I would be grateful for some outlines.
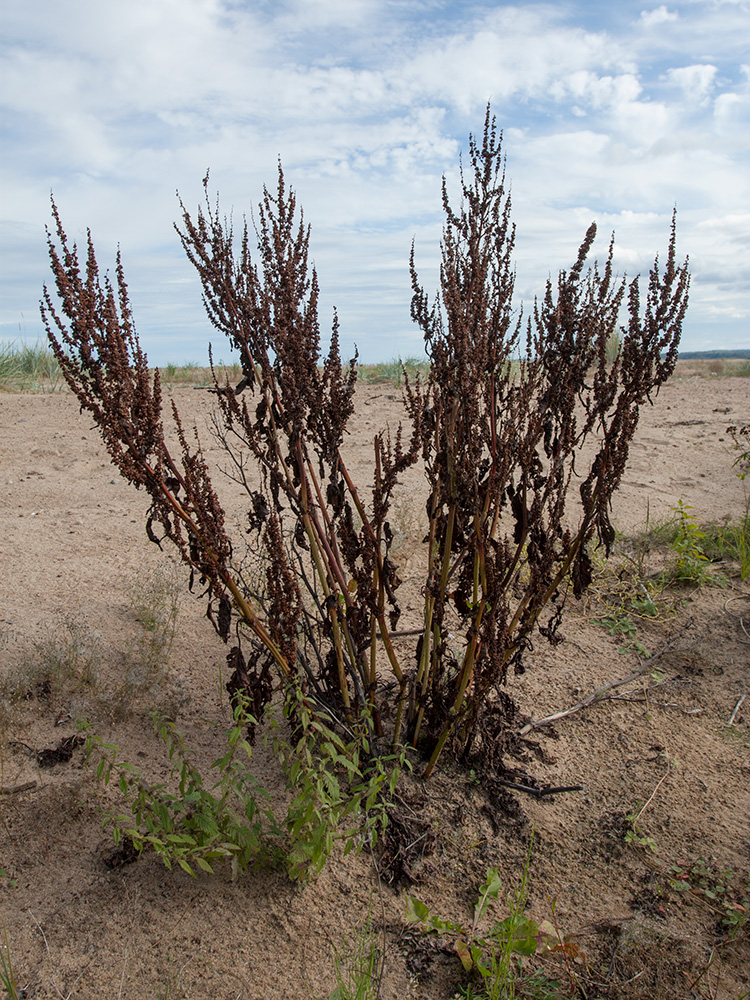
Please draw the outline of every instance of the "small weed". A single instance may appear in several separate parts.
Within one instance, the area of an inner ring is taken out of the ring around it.
[[[653,618],[658,617],[660,612],[653,595],[644,585],[640,585],[644,595],[636,595],[629,598],[630,604],[633,612],[641,617],[648,618]]]
[[[648,655],[643,645],[637,638],[639,622],[662,619],[670,610],[671,600],[664,595],[661,583],[647,573],[646,560],[652,546],[647,534],[628,539],[617,537],[617,551],[621,559],[610,563],[605,560],[599,550],[594,551],[595,581],[592,591],[604,612],[591,620],[605,628],[612,637],[627,640],[619,651],[625,653],[636,651],[639,655]]]
[[[345,842],[345,854],[366,844],[374,844],[387,823],[386,801],[392,794],[405,757],[364,758],[365,740],[357,736],[347,745],[323,726],[318,727],[303,715],[302,735],[293,747],[275,738],[274,753],[284,766],[288,785],[293,793],[284,822],[278,821],[270,805],[268,792],[249,771],[252,749],[245,732],[256,724],[249,712],[247,701],[237,694],[232,728],[226,733],[226,753],[210,765],[217,779],[207,788],[203,775],[192,761],[182,736],[172,720],[156,717],[157,730],[171,761],[170,784],[149,784],[136,767],[120,759],[118,747],[89,732],[86,757],[97,756],[97,777],[108,784],[114,779],[127,804],[128,813],[112,810],[103,823],[111,827],[116,845],[127,836],[139,853],[149,847],[170,870],[175,864],[194,877],[197,869],[212,873],[216,861],[230,860],[233,873],[259,863],[277,863],[284,858],[290,877],[301,881],[320,871],[338,839]],[[357,824],[341,829],[346,818],[359,818]]]
[[[644,805],[636,804],[636,808],[626,816],[628,827],[624,840],[629,844],[647,848],[655,853],[659,851],[655,839],[641,832],[640,822],[644,814],[654,800],[660,788],[669,776],[672,769],[673,763],[667,755],[663,753],[667,766],[664,774],[657,783],[654,789]]]
[[[641,642],[637,640],[633,640],[624,644],[619,648],[618,652],[624,655],[632,653],[643,658],[648,658],[649,652]]]
[[[404,747],[397,753],[382,757],[370,755],[369,740],[359,733],[347,745],[323,724],[295,708],[301,696],[298,690],[288,701],[285,712],[294,716],[300,727],[300,737],[293,746],[274,736],[274,753],[283,764],[288,784],[295,793],[288,807],[286,825],[290,841],[287,866],[291,878],[302,880],[321,871],[337,839],[344,841],[346,854],[367,844],[373,847],[387,826],[386,804],[393,794],[401,769],[410,766]],[[341,824],[349,817],[358,817],[359,823],[341,830]]]
[[[175,634],[178,608],[177,604],[181,586],[174,569],[160,565],[150,571],[137,577],[130,589],[129,597],[131,606],[139,622],[148,633],[159,637],[160,648],[170,650]]]
[[[109,697],[109,709],[117,719],[129,715],[136,698],[158,691],[168,697],[170,714],[175,714],[183,706],[188,696],[179,692],[177,683],[169,686],[168,660],[176,634],[180,594],[182,583],[175,567],[170,564],[166,566],[160,565],[138,575],[129,589],[129,603],[139,625],[137,635],[131,640],[125,654],[124,682]]]
[[[704,550],[703,544],[707,534],[699,527],[696,516],[692,512],[694,508],[680,500],[672,512],[676,518],[676,533],[671,545],[676,557],[672,570],[672,576],[676,581],[704,586],[712,579],[712,569],[710,561]]]
[[[741,581],[747,580],[750,575],[750,494],[746,500],[746,509],[740,520],[708,525],[704,527],[705,538],[703,542],[703,548],[707,556],[712,560],[726,562],[734,562],[738,564]]]
[[[0,983],[4,989],[8,1000],[19,1000],[19,995],[14,972],[10,950],[7,928],[3,927],[4,942],[0,949]]]
[[[234,725],[227,735],[227,753],[212,764],[219,777],[210,789],[204,787],[203,776],[191,760],[181,735],[172,721],[156,718],[157,730],[172,763],[169,777],[178,781],[176,792],[170,791],[165,784],[150,785],[134,766],[119,759],[119,748],[90,733],[87,739],[87,758],[98,756],[96,774],[107,786],[113,777],[127,802],[129,814],[112,810],[105,818],[104,826],[111,826],[116,846],[124,838],[128,838],[139,853],[147,847],[152,848],[169,870],[175,864],[194,877],[196,867],[211,874],[217,860],[230,859],[233,871],[246,868],[269,851],[271,840],[282,835],[268,802],[268,794],[245,767],[253,751],[242,733],[250,718],[240,705],[235,712]]]
[[[18,883],[16,878],[12,878],[9,874],[4,868],[0,868],[0,881],[4,881],[7,888],[13,889],[16,888]]]
[[[663,571],[642,586],[647,586],[652,593],[652,600],[656,601],[652,591],[660,592],[662,587],[674,582],[723,585],[726,581],[725,573],[715,568],[714,563],[738,563],[740,577],[744,581],[750,574],[750,497],[747,497],[744,514],[737,520],[725,520],[719,523],[699,524],[692,508],[681,501],[672,510],[672,517],[660,522],[649,521],[645,531],[623,542],[625,560],[633,567],[635,578],[640,581],[646,576],[647,559],[657,551],[665,554],[667,564]],[[641,609],[631,603],[631,610],[641,613]]]
[[[654,838],[641,832],[639,825],[640,813],[637,805],[635,810],[627,814],[626,819],[629,826],[624,838],[626,843],[637,846],[646,848],[654,853],[658,853],[658,848]]]
[[[613,637],[628,640],[618,649],[621,654],[635,653],[640,656],[647,657],[649,653],[644,646],[637,638],[637,625],[621,604],[620,608],[612,609],[607,615],[592,619],[593,623],[602,625]],[[634,613],[644,617],[651,617],[659,613],[657,608],[647,593],[645,597],[639,597],[629,598],[630,604]]]
[[[373,928],[370,905],[364,926],[360,929],[351,943],[345,938],[343,952],[334,946],[334,967],[337,986],[330,995],[329,1000],[379,1000],[379,985],[382,975],[384,955],[379,945],[377,932]]]
[[[26,666],[12,670],[0,682],[0,722],[11,701],[33,697],[48,701],[53,708],[65,707],[73,717],[86,716],[94,705],[104,710],[113,718],[123,718],[130,714],[138,699],[156,691],[161,695],[160,702],[174,715],[190,697],[176,679],[170,679],[167,667],[168,658],[176,633],[179,594],[181,585],[173,566],[160,566],[139,574],[129,591],[129,602],[138,626],[124,652],[110,654],[121,659],[118,684],[104,688],[98,667],[107,658],[101,634],[91,627],[85,614],[65,613],[59,615],[35,644],[35,656]]]
[[[37,658],[25,679],[26,694],[48,699],[53,708],[65,701],[72,715],[83,712],[95,696],[99,686],[99,664],[102,659],[102,635],[90,626],[86,616],[67,613],[58,616],[58,620],[35,645]]]
[[[637,627],[630,617],[626,614],[611,613],[602,617],[592,619],[594,623],[602,625],[612,636],[617,637],[633,638],[637,633]]]
[[[528,877],[531,849],[530,844],[518,886],[505,897],[510,912],[506,918],[493,924],[486,935],[480,935],[478,928],[491,903],[497,900],[502,886],[497,869],[489,868],[485,882],[480,888],[471,926],[467,928],[458,922],[443,919],[432,914],[426,905],[414,897],[407,895],[407,921],[420,924],[426,933],[435,933],[452,940],[454,949],[466,972],[477,974],[481,980],[481,990],[470,984],[457,995],[465,999],[512,1000],[517,997],[555,1000],[563,995],[563,988],[557,980],[524,967],[524,959],[532,956],[561,958],[567,970],[571,961],[585,965],[585,957],[570,935],[562,937],[556,924],[545,920],[538,923],[525,915],[528,898]]]
[[[665,871],[670,888],[681,894],[687,893],[699,897],[721,916],[721,926],[730,940],[735,940],[746,928],[750,919],[750,880],[746,871],[741,877],[731,869],[720,869],[714,862],[700,859],[692,861],[679,860],[669,865]]]

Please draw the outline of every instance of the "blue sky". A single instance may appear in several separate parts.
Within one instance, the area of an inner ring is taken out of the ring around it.
[[[188,207],[198,206],[206,168],[226,210],[248,214],[275,179],[278,157],[312,227],[312,250],[321,283],[321,327],[325,335],[336,305],[346,354],[357,344],[365,362],[421,354],[421,337],[409,320],[408,256],[412,238],[425,284],[434,288],[441,222],[440,177],[454,178],[469,131],[480,131],[488,98],[504,135],[517,231],[517,293],[527,303],[542,292],[546,276],[572,263],[589,222],[599,223],[599,256],[615,230],[617,268],[630,275],[646,271],[656,251],[665,252],[672,209],[677,205],[679,251],[691,257],[694,278],[683,349],[750,348],[750,0],[627,0],[544,4],[403,0],[8,0],[0,17],[0,191],[0,339],[35,338],[41,331],[37,302],[48,271],[44,231],[52,189],[69,235],[81,241],[91,227],[101,266],[110,265],[120,243],[141,341],[153,363],[205,361],[210,339],[219,358],[229,354],[203,315],[198,284],[171,228],[179,213],[177,189]]]

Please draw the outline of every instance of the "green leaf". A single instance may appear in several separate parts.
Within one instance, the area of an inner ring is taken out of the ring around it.
[[[505,919],[498,926],[498,932],[508,941],[512,951],[517,954],[524,956],[533,955],[537,949],[537,937],[541,931],[538,925],[534,920],[513,916]]]
[[[491,970],[483,957],[482,950],[477,943],[472,943],[470,948],[472,959],[477,970],[484,979],[490,975],[491,975]]]
[[[407,894],[406,897],[407,902],[406,917],[406,921],[410,923],[426,923],[430,915],[429,908],[421,901]]]
[[[428,923],[428,929],[438,933],[465,934],[466,932],[463,925],[434,916],[430,916]]]
[[[167,834],[166,837],[167,842],[175,844],[182,844],[190,846],[195,846],[197,842],[196,842],[195,838],[186,834]]]
[[[466,972],[470,972],[474,966],[474,962],[471,949],[469,947],[460,937],[455,943],[454,947]]]
[[[489,900],[496,900],[502,885],[497,868],[490,868],[487,873],[486,879],[484,884],[480,890],[480,896],[475,907],[474,916],[474,925],[476,926],[486,910]]]

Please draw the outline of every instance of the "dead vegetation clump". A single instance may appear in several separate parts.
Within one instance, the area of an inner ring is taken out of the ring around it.
[[[409,744],[427,756],[429,775],[447,744],[459,755],[470,752],[485,717],[493,717],[493,732],[502,730],[496,693],[509,668],[520,670],[535,631],[554,644],[568,592],[580,597],[591,581],[591,544],[612,545],[609,505],[622,476],[640,410],[674,369],[689,284],[687,266],[676,261],[674,220],[666,260],[652,267],[643,304],[638,280],[615,280],[611,247],[604,265],[585,268],[597,230],[592,224],[570,269],[550,283],[524,323],[513,301],[513,229],[500,139],[488,110],[481,140],[470,139],[468,170],[462,172],[460,208],[454,209],[444,183],[441,292],[433,304],[420,287],[412,251],[413,317],[424,333],[430,373],[404,379],[410,430],[381,431],[374,439],[373,485],[368,495],[352,480],[340,449],[353,406],[357,359],[342,366],[335,316],[327,355],[321,355],[317,276],[309,264],[309,232],[280,168],[276,192],[266,190],[257,215],[257,257],[246,222],[239,240],[210,197],[194,217],[184,208],[178,233],[201,281],[208,318],[240,354],[240,383],[214,381],[222,421],[218,432],[247,505],[246,537],[231,538],[198,436],[184,427],[173,402],[180,451],[173,456],[164,437],[160,375],[151,373],[137,338],[121,259],[113,280],[101,278],[90,236],[83,272],[53,203],[56,232],[48,242],[59,305],[46,288],[42,310],[51,345],[67,382],[95,420],[114,463],[126,479],[152,497],[147,529],[152,542],[173,544],[207,599],[207,612],[223,642],[232,642],[230,692],[247,697],[258,719],[279,685],[292,706],[339,732],[369,739],[387,734],[392,745]],[[423,627],[413,655],[397,651],[399,571],[392,554],[391,508],[401,475],[421,457],[429,485]],[[242,552],[247,546],[263,551],[266,570],[260,587],[242,573]],[[566,526],[574,476],[581,509],[574,527]],[[597,441],[585,467],[581,455],[586,439]],[[622,338],[613,361],[613,336]]]

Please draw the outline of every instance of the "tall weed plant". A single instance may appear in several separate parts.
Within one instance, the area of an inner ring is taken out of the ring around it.
[[[518,670],[536,632],[555,643],[567,595],[581,596],[592,579],[591,545],[612,546],[610,503],[622,477],[640,410],[674,370],[690,284],[687,263],[678,264],[674,218],[666,255],[654,262],[643,294],[639,280],[615,279],[612,241],[603,264],[589,263],[597,228],[590,226],[570,268],[551,280],[524,318],[514,299],[514,231],[500,134],[488,109],[480,138],[471,137],[456,204],[444,181],[441,287],[434,301],[420,286],[415,245],[411,253],[412,318],[423,333],[429,371],[404,371],[404,401],[409,424],[375,435],[370,487],[354,482],[341,448],[354,407],[358,359],[342,364],[335,314],[326,353],[322,350],[316,273],[309,260],[310,232],[280,166],[275,189],[265,189],[255,217],[255,240],[246,222],[237,235],[204,181],[205,203],[193,214],[183,204],[178,236],[200,279],[208,318],[238,356],[242,376],[236,384],[215,370],[216,432],[248,511],[243,534],[231,538],[197,431],[188,429],[171,403],[178,444],[174,449],[165,438],[160,373],[151,371],[137,337],[121,257],[112,276],[101,274],[90,235],[82,265],[53,201],[54,230],[48,236],[56,293],[45,287],[41,309],[49,340],[66,381],[100,430],[113,462],[128,481],[152,497],[145,531],[154,543],[173,545],[202,594],[218,636],[228,645],[229,693],[259,720],[279,689],[297,731],[312,732],[319,747],[359,741],[364,757],[373,757],[375,747],[409,745],[423,753],[429,776],[443,753],[500,752],[511,701],[492,697],[509,669]],[[400,584],[390,517],[403,473],[421,461],[429,489],[420,634],[410,647],[399,638]],[[263,573],[246,576],[243,559],[262,552]]]

